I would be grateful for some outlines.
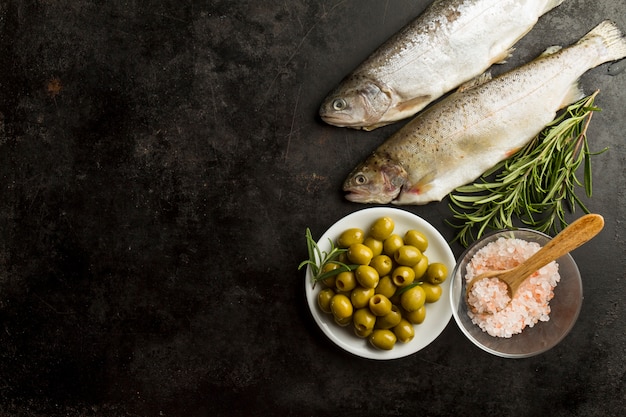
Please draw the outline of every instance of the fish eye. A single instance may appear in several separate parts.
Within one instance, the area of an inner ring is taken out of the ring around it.
[[[367,183],[367,178],[366,176],[362,174],[357,174],[359,175],[355,176],[355,183],[358,185],[363,185]]]
[[[345,100],[340,98],[333,101],[332,106],[334,110],[339,111],[340,111],[346,108],[347,106],[347,104]]]

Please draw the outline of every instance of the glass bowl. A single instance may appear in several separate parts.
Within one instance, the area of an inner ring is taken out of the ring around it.
[[[502,237],[507,238],[517,238],[531,242],[536,242],[543,246],[552,239],[549,235],[529,229],[519,229],[515,230],[499,231],[483,237],[472,244],[460,257],[451,276],[451,283],[450,298],[453,316],[458,326],[468,339],[477,346],[485,351],[498,356],[508,358],[521,358],[530,357],[544,352],[555,346],[567,335],[574,325],[578,317],[582,305],[583,295],[582,283],[580,273],[574,259],[568,254],[556,260],[559,266],[560,281],[554,289],[554,296],[549,304],[551,309],[549,321],[545,322],[540,321],[532,327],[526,327],[521,333],[515,334],[511,338],[496,337],[492,336],[480,329],[478,325],[474,324],[468,315],[468,309],[465,297],[466,284],[465,280],[466,268],[475,253],[486,245]]]

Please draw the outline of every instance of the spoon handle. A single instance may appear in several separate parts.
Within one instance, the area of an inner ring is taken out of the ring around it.
[[[602,229],[604,225],[604,220],[602,216],[597,214],[587,214],[574,221],[520,266],[511,272],[510,281],[516,288],[526,278],[542,267],[577,248],[597,235]]]

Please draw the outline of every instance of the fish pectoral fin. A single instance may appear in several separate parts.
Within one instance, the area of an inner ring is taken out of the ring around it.
[[[457,90],[459,92],[463,92],[481,85],[491,80],[493,75],[488,71],[460,85]]]
[[[409,194],[413,194],[417,195],[424,194],[433,188],[433,187],[432,183],[429,183],[425,184],[414,184],[411,188],[406,191],[405,192]]]
[[[581,89],[577,80],[570,87],[565,96],[564,96],[559,108],[563,108],[585,97],[585,93]]]
[[[407,189],[402,191],[405,193],[418,195],[423,194],[431,190],[434,186],[433,182],[435,178],[435,173],[430,173],[423,177],[417,182],[413,184]]]
[[[390,121],[386,122],[382,122],[369,125],[365,126],[361,126],[357,128],[360,129],[364,131],[372,131],[376,129],[390,124],[394,122],[393,121]]]
[[[417,108],[418,111],[425,107],[429,103],[432,101],[432,97],[429,95],[422,95],[400,103],[396,107],[397,110],[402,113],[409,112],[413,112],[413,109]]]

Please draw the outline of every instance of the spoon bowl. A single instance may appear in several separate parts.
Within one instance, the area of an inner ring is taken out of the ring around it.
[[[510,299],[514,297],[520,285],[531,275],[536,271],[551,262],[579,247],[594,237],[601,231],[604,226],[604,220],[602,216],[597,214],[588,214],[574,221],[532,256],[516,267],[508,270],[500,271],[489,271],[479,275],[470,281],[466,287],[466,300],[468,299],[474,285],[483,279],[495,277],[506,284]]]

